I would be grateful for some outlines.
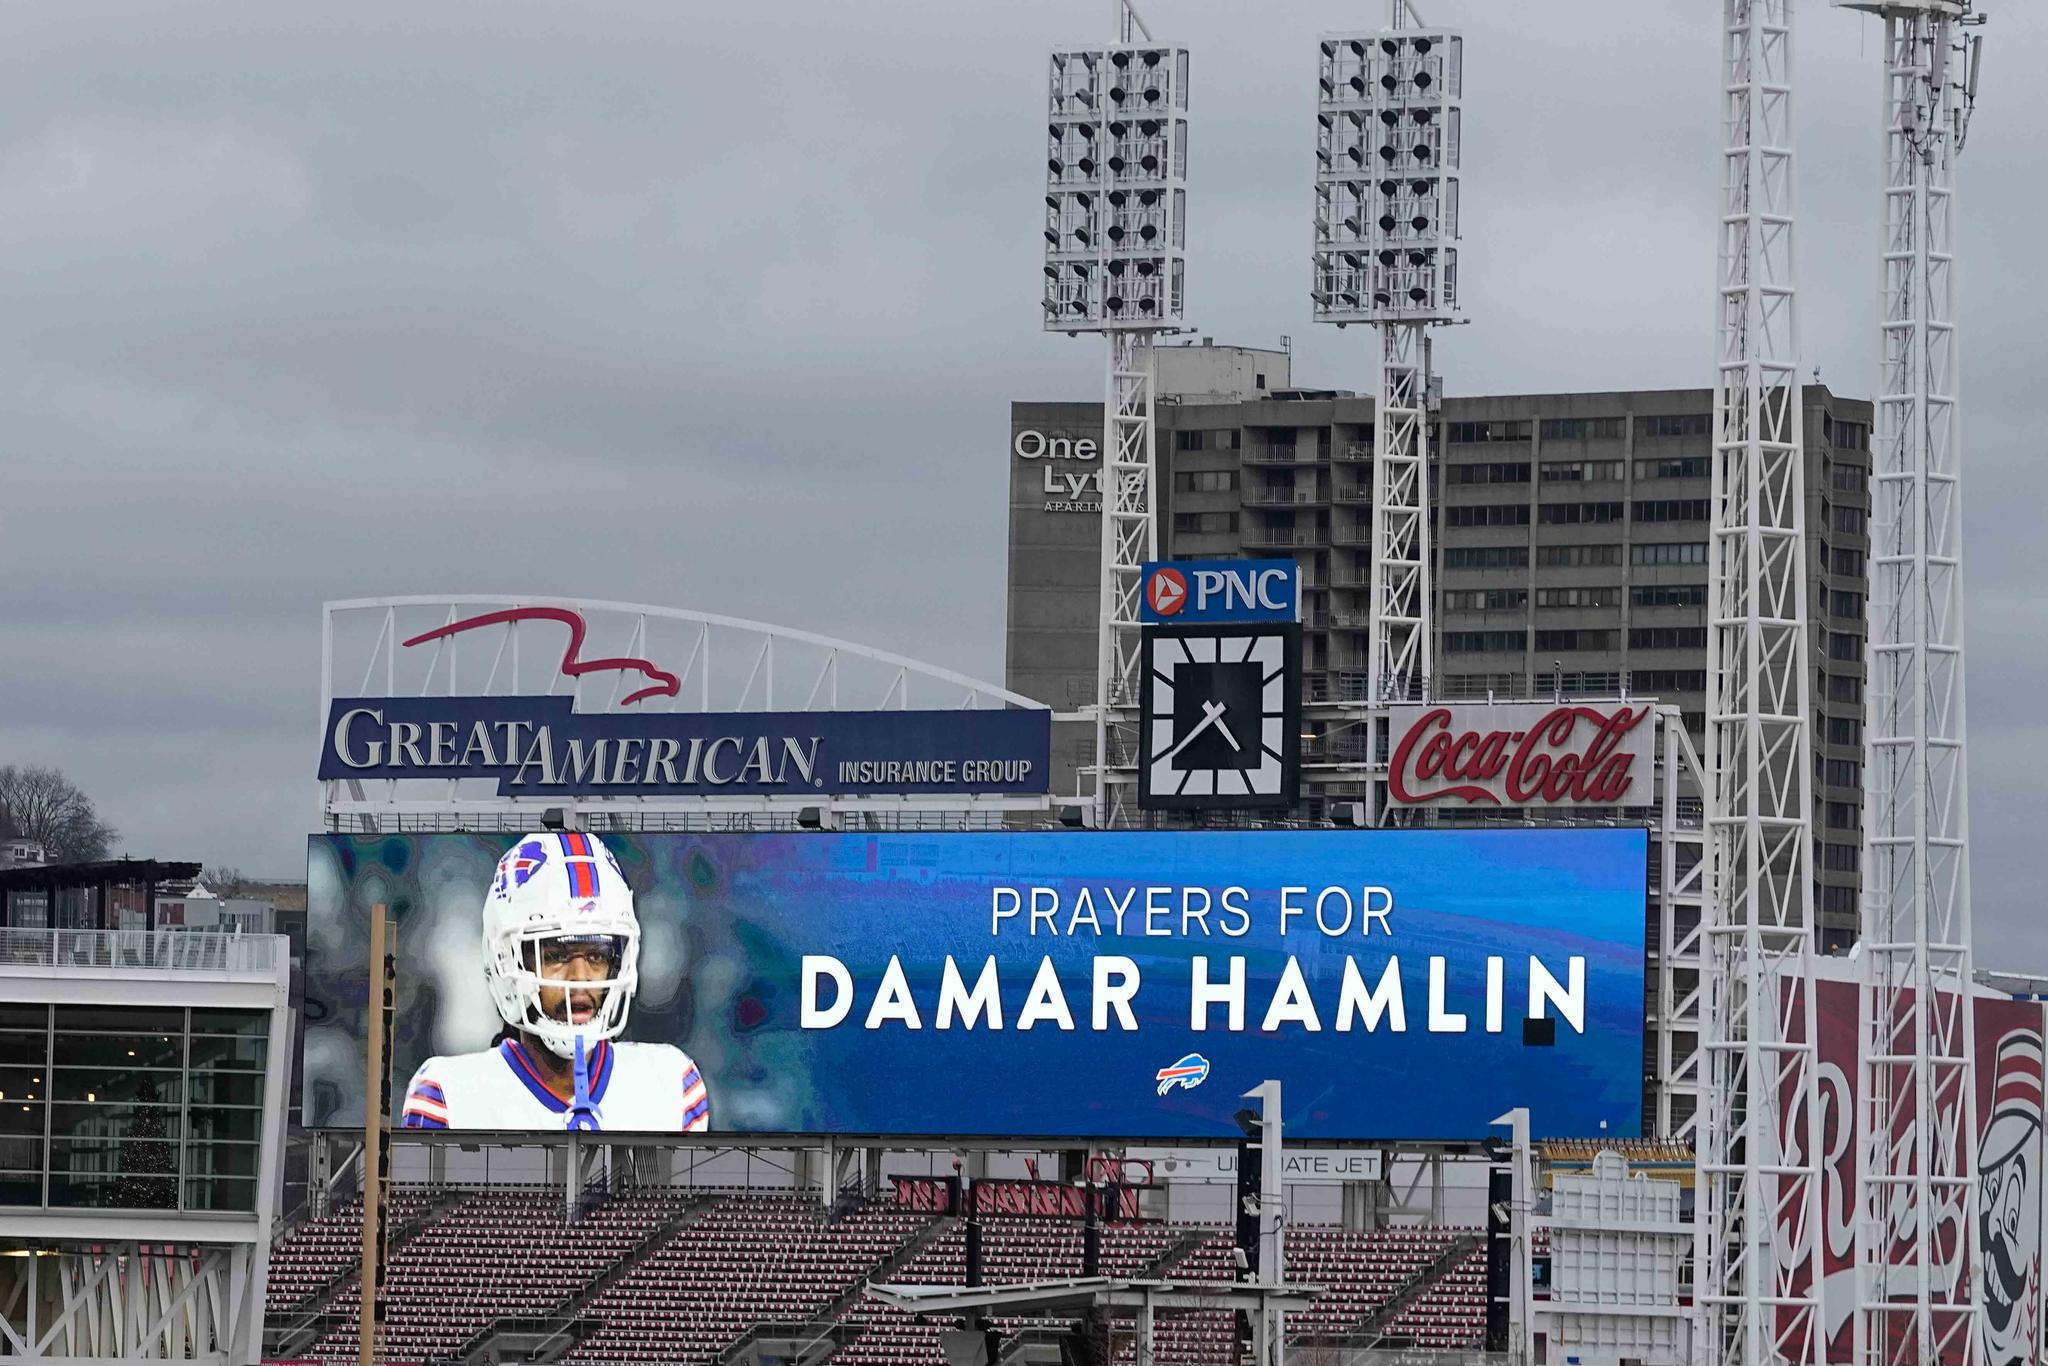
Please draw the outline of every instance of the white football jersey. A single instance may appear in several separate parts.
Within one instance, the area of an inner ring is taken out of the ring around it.
[[[591,1059],[585,1095],[564,1095],[551,1088],[521,1042],[508,1039],[489,1051],[428,1059],[414,1074],[406,1094],[401,1125],[410,1128],[527,1131],[565,1129],[670,1132],[706,1131],[709,1127],[709,1100],[700,1070],[683,1051],[669,1044],[599,1042]]]

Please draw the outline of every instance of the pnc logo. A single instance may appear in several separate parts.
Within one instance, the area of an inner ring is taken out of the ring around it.
[[[1177,569],[1161,568],[1153,574],[1147,586],[1147,601],[1152,611],[1163,618],[1178,615],[1186,605],[1188,589],[1185,577]]]

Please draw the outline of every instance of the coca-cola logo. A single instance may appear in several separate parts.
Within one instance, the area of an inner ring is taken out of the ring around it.
[[[1410,805],[1447,799],[1494,805],[1557,804],[1600,806],[1619,805],[1633,783],[1634,751],[1623,747],[1629,736],[1650,717],[1652,708],[1624,706],[1609,712],[1585,705],[1559,705],[1522,729],[1454,729],[1454,710],[1445,706],[1423,712],[1399,740],[1390,756],[1389,789],[1393,800]]]

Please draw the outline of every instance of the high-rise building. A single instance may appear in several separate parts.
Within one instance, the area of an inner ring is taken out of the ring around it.
[[[1678,705],[1697,744],[1705,705],[1712,395],[1703,389],[1445,398],[1431,436],[1435,623],[1431,692],[1438,699],[1629,695]],[[1161,348],[1157,484],[1162,558],[1294,557],[1302,566],[1305,702],[1364,697],[1374,404],[1347,392],[1290,388],[1285,353],[1205,346]],[[1813,670],[1816,901],[1825,949],[1853,939],[1858,872],[1871,404],[1805,386],[1809,591]],[[1015,402],[1011,409],[1007,686],[1067,711],[1094,699],[1102,416],[1099,403]],[[1306,737],[1303,819],[1320,820],[1356,792],[1316,778],[1317,753],[1360,743],[1354,730]],[[1054,790],[1074,792],[1077,769],[1092,762],[1092,731],[1079,724],[1055,728]]]

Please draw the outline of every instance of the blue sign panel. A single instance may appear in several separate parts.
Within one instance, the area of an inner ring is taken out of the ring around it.
[[[1296,620],[1299,595],[1299,569],[1293,559],[1148,562],[1141,566],[1141,621],[1150,624],[1199,624],[1232,622]]]
[[[1050,711],[1030,709],[954,709],[939,711],[704,713],[579,713],[567,697],[340,698],[331,703],[318,772],[320,780],[496,778],[500,795],[693,795],[712,794],[848,795],[894,793],[1044,793],[1049,785]]]
[[[1637,828],[1482,831],[1106,832],[731,835],[321,836],[311,842],[306,1110],[312,1126],[360,1125],[367,908],[383,901],[399,916],[398,1076],[415,1078],[412,1124],[525,1131],[565,1127],[563,1096],[586,1097],[595,1127],[765,1133],[1229,1140],[1242,1093],[1268,1078],[1283,1081],[1288,1135],[1303,1140],[1471,1140],[1509,1107],[1529,1106],[1538,1136],[1640,1134],[1647,834]],[[527,951],[512,939],[594,916],[618,939],[608,984],[519,997]],[[604,1097],[610,1068],[659,1080]],[[567,1077],[576,1040],[588,1042],[589,1077]],[[572,903],[556,915],[548,878],[567,878]],[[563,1073],[546,1093],[520,1079]]]

